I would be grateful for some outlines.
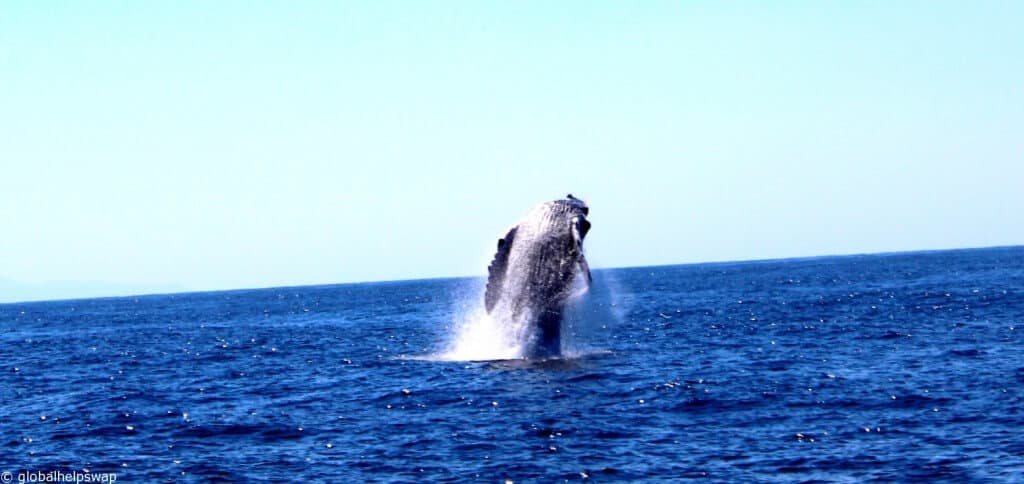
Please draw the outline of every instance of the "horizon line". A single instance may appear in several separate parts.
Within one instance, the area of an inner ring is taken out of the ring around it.
[[[28,304],[132,298],[217,293],[244,292],[277,289],[289,289],[376,284],[482,278],[485,274],[455,275],[373,280],[270,286],[247,287],[220,289],[188,289],[180,291],[144,293],[102,296],[43,299],[33,299],[18,301],[0,302],[0,306],[18,304]],[[645,265],[638,265],[594,268],[593,272],[613,270],[731,264],[751,264],[775,262],[870,256],[885,256],[980,250],[1024,248],[1021,244],[927,249],[897,250],[877,252],[863,252],[752,259],[722,260]],[[96,284],[109,284],[104,282],[96,282]]]

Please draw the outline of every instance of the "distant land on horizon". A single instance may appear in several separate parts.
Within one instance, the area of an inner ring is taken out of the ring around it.
[[[41,283],[23,283],[0,277],[0,304],[34,303],[108,298],[120,298],[183,294],[209,293],[291,288],[335,286],[445,279],[476,278],[484,277],[483,273],[473,275],[456,275],[416,278],[338,282],[322,284],[307,284],[276,286],[210,289],[192,289],[180,284],[142,285],[123,283],[64,281]],[[863,253],[831,254],[774,258],[691,262],[649,265],[639,265],[616,267],[595,267],[594,271],[625,269],[667,267],[695,265],[733,264],[822,259],[867,256],[879,256],[927,253],[1024,248],[1024,245],[997,245],[997,246],[904,250]]]

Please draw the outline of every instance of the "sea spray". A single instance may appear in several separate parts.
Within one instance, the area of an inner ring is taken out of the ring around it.
[[[467,297],[475,297],[476,304],[462,305],[463,309],[455,319],[449,339],[442,350],[430,359],[449,361],[482,361],[516,359],[523,358],[531,336],[527,318],[516,319],[506,311],[498,310],[488,314],[482,305],[482,288],[478,293]],[[563,323],[562,358],[572,358],[603,352],[602,347],[623,317],[623,310],[618,282],[604,271],[596,271],[589,289],[584,291],[579,280],[574,288],[575,293],[567,302],[565,319]]]
[[[524,348],[524,342],[517,333],[516,329],[503,320],[487,313],[481,305],[461,317],[454,326],[454,331],[446,349],[435,357],[440,360],[459,361],[478,361],[521,358]]]
[[[604,352],[603,348],[607,348],[609,340],[624,320],[626,308],[623,302],[624,298],[619,281],[606,270],[595,270],[589,291],[581,297],[573,299],[566,309],[563,336],[563,356],[571,358]]]

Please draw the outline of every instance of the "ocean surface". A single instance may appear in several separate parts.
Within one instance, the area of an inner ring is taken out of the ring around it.
[[[116,474],[119,481],[476,481],[493,482],[614,481],[697,479],[715,481],[887,481],[1024,482],[1024,247],[636,268],[595,271],[591,291],[576,302],[566,323],[565,358],[541,361],[508,359],[480,311],[482,279],[449,279],[201,293],[0,305],[0,472],[72,471]]]

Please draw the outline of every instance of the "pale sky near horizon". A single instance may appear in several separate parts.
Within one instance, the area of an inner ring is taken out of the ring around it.
[[[1024,244],[1024,164],[1024,2],[61,2],[12,1],[0,5],[0,288],[0,302],[26,298],[17,288],[33,286],[32,298],[128,294],[159,289],[206,290],[483,274],[497,237],[534,204],[572,193],[589,201],[593,226],[586,245],[592,266],[605,267]],[[70,292],[46,292],[52,283],[86,282]]]

